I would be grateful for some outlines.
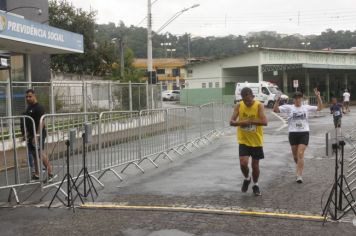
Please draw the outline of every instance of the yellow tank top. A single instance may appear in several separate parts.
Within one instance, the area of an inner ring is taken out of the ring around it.
[[[252,147],[262,147],[263,145],[263,128],[264,127],[260,126],[251,125],[251,126],[243,128],[239,126],[237,129],[237,135],[238,143],[241,144]],[[251,107],[247,107],[242,100],[239,105],[239,118],[240,120],[249,119],[259,119],[258,109],[260,102],[258,101],[254,101],[254,103]]]

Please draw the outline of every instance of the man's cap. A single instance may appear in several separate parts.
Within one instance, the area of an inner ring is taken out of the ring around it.
[[[302,98],[303,97],[303,93],[299,92],[295,92],[293,96],[293,98]]]

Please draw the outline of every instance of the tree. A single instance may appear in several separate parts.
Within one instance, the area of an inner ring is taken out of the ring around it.
[[[94,11],[87,12],[80,9],[76,9],[72,4],[65,0],[51,0],[49,3],[49,25],[73,32],[75,32],[83,35],[84,39],[84,54],[77,54],[55,55],[51,57],[51,68],[57,71],[60,71],[74,73],[82,73],[95,74],[99,69],[101,64],[96,55],[95,41],[94,40],[95,20],[96,12]]]

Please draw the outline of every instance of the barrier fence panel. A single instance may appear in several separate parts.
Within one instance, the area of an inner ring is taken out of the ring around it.
[[[232,115],[234,111],[234,105],[230,104],[222,104],[223,108],[222,107],[223,113],[222,111],[223,115],[223,119],[222,124],[223,124],[223,128],[229,127],[230,125],[230,120]]]
[[[352,193],[354,194],[356,191],[356,129],[354,128],[353,128],[347,131],[346,140],[351,146],[351,147],[348,153],[349,154],[347,166],[345,162],[345,165],[347,170],[346,175],[347,180],[350,187],[351,192],[347,193],[348,196]]]
[[[178,147],[187,143],[186,117],[187,109],[185,108],[172,108],[167,110],[168,134],[168,146],[171,148]]]
[[[200,111],[201,123],[200,121],[201,129],[201,136],[203,136],[208,135],[211,131],[215,129],[215,125],[214,108],[214,103],[208,103],[210,104],[205,104],[201,106],[200,107]]]
[[[87,123],[91,128],[91,135],[90,142],[85,145],[86,157],[86,165],[89,173],[95,173],[100,171],[99,154],[99,113],[68,113],[66,114],[47,114],[42,116],[40,124],[41,129],[40,144],[41,150],[40,152],[41,158],[48,158],[52,167],[52,174],[59,176],[51,182],[45,180],[48,179],[49,169],[47,168],[44,176],[41,176],[44,188],[58,184],[66,173],[66,153],[67,147],[65,143],[69,138],[69,130],[76,130],[75,143],[73,144],[73,152],[71,152],[70,161],[70,173],[73,177],[77,176],[83,167],[83,150],[84,144],[83,142],[84,127]],[[43,165],[41,161],[41,170]],[[46,132],[43,131],[45,128]]]
[[[90,112],[94,112],[111,110],[111,102],[112,96],[110,96],[110,89],[111,83],[109,82],[86,82],[86,88],[85,86],[86,91],[87,101],[87,109],[86,111]]]
[[[83,91],[85,82],[79,81],[66,81],[54,81],[51,86],[52,86],[52,90],[53,94],[52,101],[54,108],[54,113],[74,113],[84,111],[84,95]]]
[[[28,116],[15,116],[11,117],[0,117],[0,138],[1,142],[0,151],[1,151],[0,158],[0,189],[10,189],[9,202],[11,198],[11,193],[13,193],[18,204],[19,200],[17,193],[16,188],[20,186],[35,184],[40,184],[37,182],[32,182],[31,178],[35,168],[34,156],[38,156],[38,146],[37,139],[33,139],[30,135],[36,133],[33,119]],[[31,147],[27,144],[31,142]]]
[[[219,129],[228,127],[229,126],[229,122],[234,109],[233,105],[226,104],[220,103],[214,103],[214,109],[213,107],[214,117],[214,125],[215,129]]]
[[[144,172],[140,165],[142,161],[147,160],[157,167],[155,162],[158,158],[163,156],[172,161],[170,154],[172,152],[182,155],[184,150],[190,151],[188,146],[198,148],[202,140],[210,141],[210,134],[227,126],[232,112],[232,107],[221,104],[210,103],[197,107],[184,107],[164,109],[155,109],[136,111],[106,111],[101,113],[91,112],[52,114],[47,114],[42,117],[40,123],[40,135],[39,140],[35,139],[35,156],[42,159],[38,162],[40,182],[43,189],[51,187],[57,187],[67,173],[66,162],[66,154],[67,148],[66,141],[70,140],[69,131],[75,130],[75,136],[70,155],[69,163],[71,176],[76,178],[83,168],[83,157],[86,153],[86,166],[88,171],[99,184],[103,186],[94,174],[101,174],[99,178],[109,171],[115,174],[121,180],[123,178],[112,169],[123,165],[122,173],[131,163]],[[17,117],[0,117],[0,126],[2,159],[0,164],[1,172],[0,189],[12,189],[12,186],[31,184],[31,170],[28,160],[29,151],[25,142],[19,142],[21,121],[25,125],[25,115]],[[89,127],[90,137],[89,141],[85,143],[85,127]],[[119,84],[110,84],[110,89],[120,88]],[[35,126],[33,120],[27,117],[30,122]],[[50,178],[52,173],[58,178]],[[50,163],[46,163],[47,157]]]
[[[191,142],[198,138],[202,136],[201,123],[200,108],[198,107],[187,107],[186,114],[186,122],[187,138],[188,142]]]
[[[140,147],[141,145],[140,156],[141,158],[145,158],[157,154],[164,153],[168,148],[168,136],[167,131],[168,127],[167,118],[167,110],[144,110],[140,112]]]
[[[142,110],[149,109],[149,107],[147,107],[147,96],[148,96],[146,87],[148,86],[145,83],[144,85],[140,84],[132,84],[132,109],[136,111]]]
[[[100,165],[101,169],[104,173],[109,170],[113,172],[118,178],[122,178],[112,169],[118,166],[140,161],[139,151],[140,145],[139,139],[140,121],[139,112],[132,112],[128,111],[124,112],[116,111],[111,112],[104,112],[100,114]]]
[[[7,111],[10,108],[9,103],[10,103],[10,99],[7,99],[8,89],[9,86],[8,85],[6,82],[0,82],[0,116],[2,117],[7,116],[9,115]]]

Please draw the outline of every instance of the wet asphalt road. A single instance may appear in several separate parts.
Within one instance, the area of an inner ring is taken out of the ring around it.
[[[265,129],[265,160],[261,161],[261,176],[259,182],[263,197],[252,197],[251,189],[244,195],[240,190],[243,178],[238,166],[238,148],[233,128],[226,131],[224,135],[211,144],[191,154],[187,154],[182,158],[175,156],[173,164],[166,160],[160,160],[158,170],[148,163],[144,163],[145,174],[141,174],[132,166],[123,175],[125,181],[121,182],[109,174],[104,177],[105,188],[101,190],[97,201],[129,205],[203,207],[217,209],[228,207],[273,211],[279,210],[307,214],[319,214],[321,210],[321,198],[332,182],[334,159],[324,157],[325,149],[325,132],[332,129],[332,118],[329,116],[311,119],[311,141],[307,151],[304,177],[305,183],[301,185],[295,184],[294,166],[289,147],[286,128],[278,131],[281,121],[269,114],[270,125]],[[102,210],[92,210],[76,209],[75,213],[62,207],[49,210],[31,205],[26,207],[0,209],[0,219],[1,235],[108,235],[145,236],[170,235],[174,236],[199,235],[209,236],[214,235],[228,236],[233,235],[356,235],[356,228],[350,223],[329,223],[323,227],[320,222],[257,217],[173,212]],[[345,130],[353,126],[356,113],[347,115],[343,119]]]

